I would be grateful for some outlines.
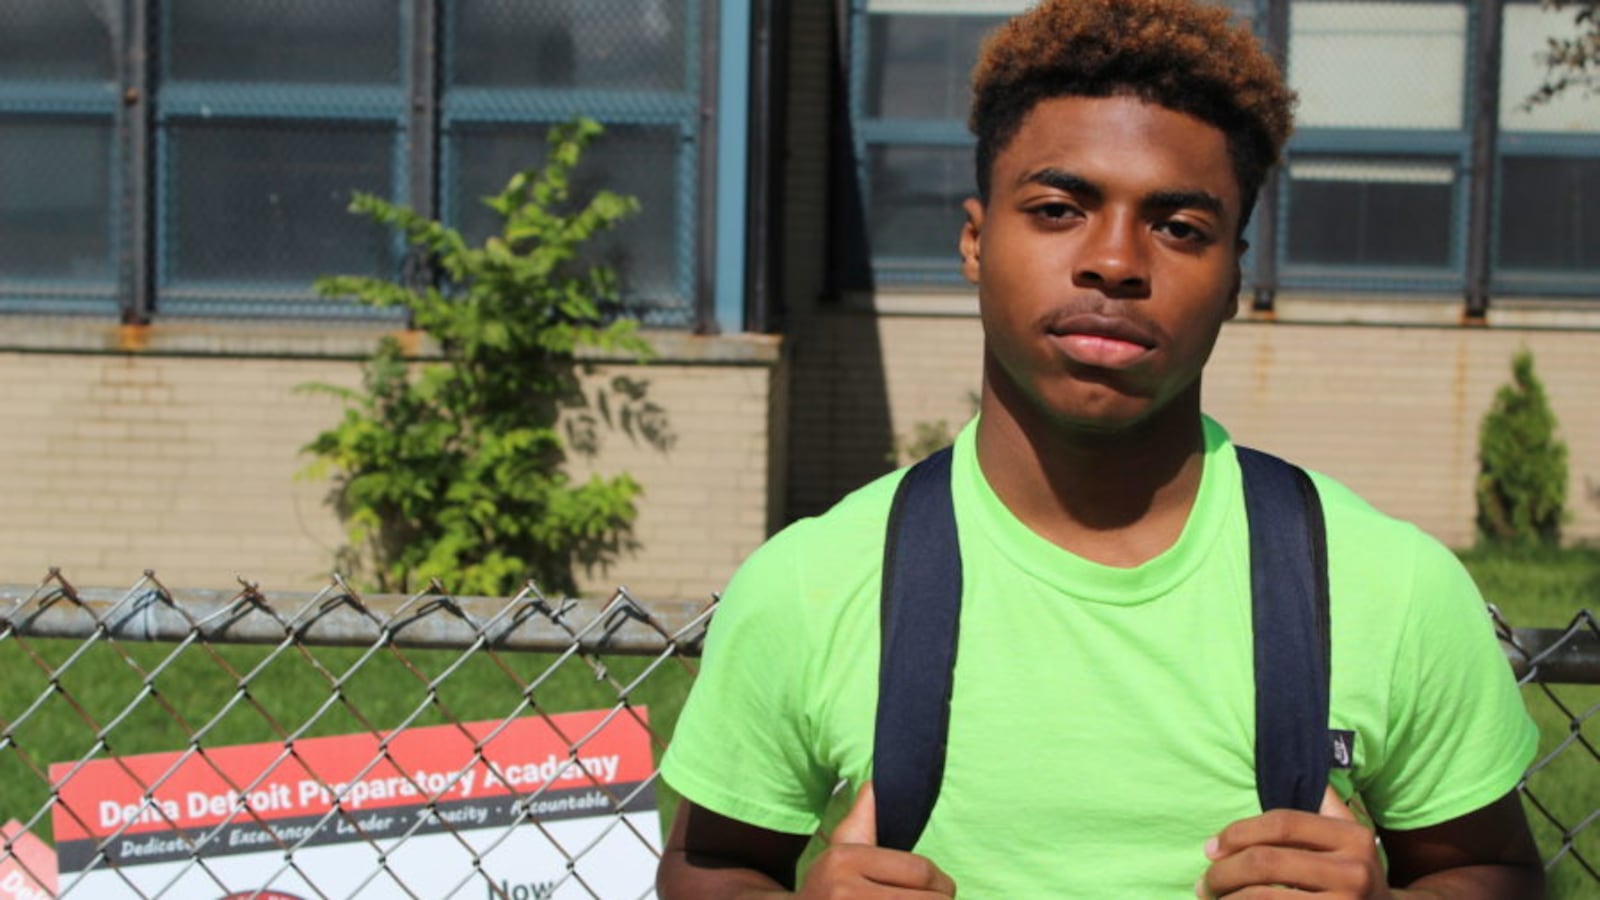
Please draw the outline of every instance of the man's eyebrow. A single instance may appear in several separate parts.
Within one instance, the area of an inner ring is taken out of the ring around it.
[[[1017,185],[1038,184],[1075,195],[1091,202],[1103,198],[1103,190],[1089,179],[1068,171],[1052,167],[1045,167],[1024,173],[1017,179]],[[1148,210],[1198,209],[1220,216],[1224,214],[1224,205],[1221,199],[1213,193],[1200,189],[1155,191],[1142,199],[1141,206]]]
[[[1096,199],[1102,197],[1102,191],[1098,186],[1082,176],[1053,167],[1047,167],[1024,173],[1017,181],[1018,188],[1029,183],[1038,184],[1089,199]]]
[[[1160,191],[1146,196],[1141,205],[1148,210],[1167,210],[1194,209],[1209,212],[1219,217],[1224,214],[1224,205],[1221,199],[1207,190],[1190,190]]]

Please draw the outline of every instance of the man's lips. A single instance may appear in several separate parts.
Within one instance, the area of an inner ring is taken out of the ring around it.
[[[1048,323],[1046,329],[1049,338],[1070,359],[1084,366],[1113,369],[1125,368],[1139,361],[1157,345],[1155,337],[1149,328],[1130,319],[1100,314],[1078,314]]]

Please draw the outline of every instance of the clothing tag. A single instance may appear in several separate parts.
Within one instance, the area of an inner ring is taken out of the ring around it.
[[[1330,729],[1328,734],[1330,745],[1330,767],[1337,769],[1350,769],[1353,764],[1355,734],[1354,730],[1336,730]]]

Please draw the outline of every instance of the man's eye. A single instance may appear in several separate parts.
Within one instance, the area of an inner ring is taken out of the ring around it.
[[[1075,212],[1074,208],[1068,204],[1062,203],[1047,203],[1034,208],[1034,214],[1039,217],[1050,220],[1059,220],[1068,218]]]
[[[1169,236],[1182,241],[1193,241],[1203,239],[1205,235],[1198,227],[1182,221],[1168,220],[1160,224],[1158,228],[1166,232]]]

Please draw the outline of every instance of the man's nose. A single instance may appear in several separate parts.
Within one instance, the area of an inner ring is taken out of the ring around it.
[[[1115,296],[1144,294],[1149,289],[1148,261],[1139,223],[1131,217],[1104,216],[1089,224],[1073,268],[1073,279],[1076,286],[1096,289]]]

